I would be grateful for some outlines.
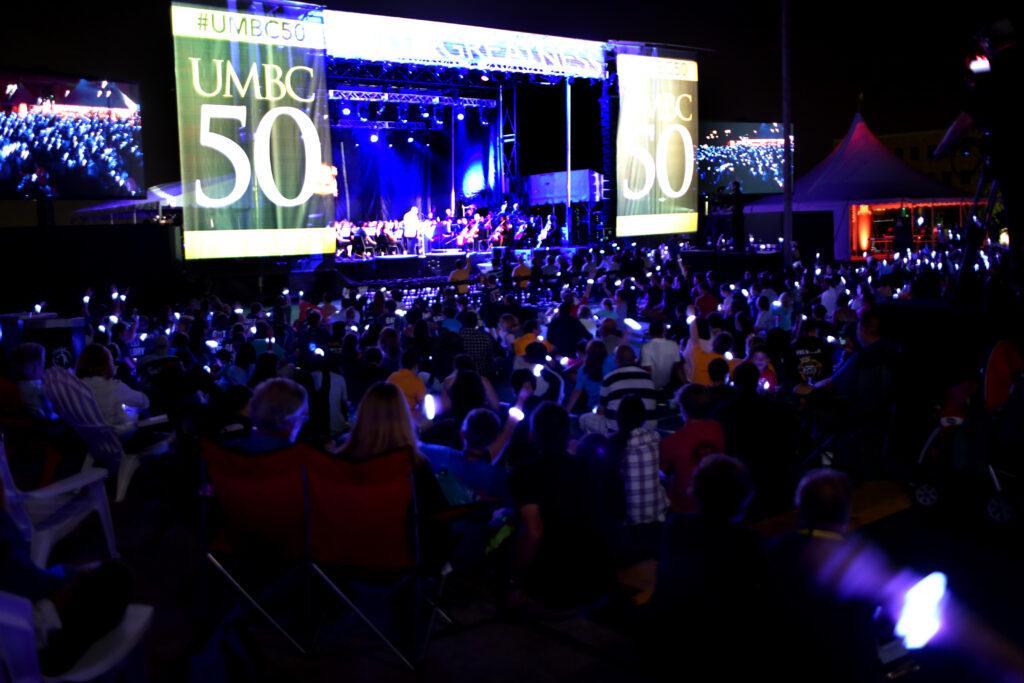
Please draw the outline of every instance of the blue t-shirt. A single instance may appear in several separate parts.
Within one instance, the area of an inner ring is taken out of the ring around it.
[[[446,447],[427,444],[420,444],[420,450],[429,461],[450,504],[457,505],[488,499],[510,500],[507,471],[484,460],[470,459],[462,452]]]
[[[586,408],[588,412],[598,405],[603,378],[596,381],[591,379],[581,365],[577,373],[577,379],[575,389],[582,391],[586,397]]]

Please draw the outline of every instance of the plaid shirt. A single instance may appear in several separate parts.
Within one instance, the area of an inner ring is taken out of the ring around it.
[[[626,524],[641,524],[660,521],[664,521],[668,504],[667,494],[660,481],[659,458],[660,437],[658,433],[642,426],[631,432],[623,457],[623,473],[626,496]]]
[[[493,371],[495,354],[494,349],[494,341],[488,333],[478,328],[462,328],[459,332],[464,351],[472,359],[478,374],[485,377],[490,376]]]

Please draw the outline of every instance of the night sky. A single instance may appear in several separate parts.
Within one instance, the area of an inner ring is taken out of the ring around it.
[[[958,13],[943,12],[934,4],[869,1],[855,4],[792,2],[793,117],[797,141],[797,176],[814,166],[846,132],[862,92],[861,112],[875,134],[944,128],[958,111],[965,54],[971,47],[971,35],[991,21],[1007,15],[1020,27],[1018,3],[965,3]],[[334,9],[427,19],[598,40],[612,39],[677,44],[700,49],[700,117],[705,120],[781,121],[780,11],[778,3],[679,3],[525,0],[503,3],[472,3],[461,0],[354,0],[326,3]],[[153,184],[179,179],[169,2],[62,3],[38,1],[7,3],[0,27],[0,69],[136,81],[142,86],[147,182]],[[519,115],[531,122],[521,133],[524,173],[564,169],[563,90],[551,87],[552,93]],[[599,158],[600,139],[582,139],[598,129],[596,105],[586,106],[586,93],[580,92],[573,166],[593,165]]]

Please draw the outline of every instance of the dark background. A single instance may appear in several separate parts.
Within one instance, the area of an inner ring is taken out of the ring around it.
[[[868,1],[852,5],[792,1],[792,90],[798,176],[820,161],[845,133],[859,102],[865,119],[875,134],[943,128],[957,114],[965,53],[971,49],[971,35],[998,17],[1018,18],[1017,2],[967,3],[949,12],[931,4]],[[626,40],[676,44],[707,50],[699,56],[701,120],[781,121],[780,6],[777,2],[690,3],[542,1],[528,0],[506,3],[471,3],[453,0],[354,0],[326,3],[333,9],[460,23],[597,40]],[[147,185],[177,180],[179,173],[169,2],[68,3],[39,0],[5,3],[0,24],[0,68],[136,81],[141,84]],[[551,86],[520,101],[522,172],[526,174],[564,169],[564,89]],[[600,133],[596,100],[585,85],[574,85],[574,168],[599,168]]]

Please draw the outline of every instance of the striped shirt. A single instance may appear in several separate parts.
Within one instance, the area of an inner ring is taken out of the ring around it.
[[[642,399],[649,416],[655,411],[657,405],[655,385],[650,374],[637,365],[616,368],[603,379],[600,395],[600,405],[604,407],[604,414],[609,420],[616,421],[618,407],[624,397],[630,394],[636,394]],[[656,420],[648,420],[645,426],[650,429],[656,429]]]

